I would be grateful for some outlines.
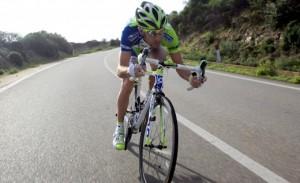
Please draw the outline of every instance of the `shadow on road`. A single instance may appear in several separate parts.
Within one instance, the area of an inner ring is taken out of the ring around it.
[[[206,177],[191,169],[184,165],[177,162],[174,176],[172,182],[177,183],[185,182],[186,183],[216,183],[216,181],[214,181]],[[133,142],[130,142],[128,145],[128,151],[132,153],[134,156],[139,157],[139,145]],[[183,172],[188,172],[188,175],[182,175],[176,174],[176,169],[178,169],[178,167],[179,167],[185,171]],[[156,178],[150,175],[146,175],[151,181],[149,182],[159,182]]]

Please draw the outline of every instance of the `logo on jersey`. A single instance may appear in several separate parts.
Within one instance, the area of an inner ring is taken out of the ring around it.
[[[137,32],[128,36],[128,40],[131,42],[133,42],[139,37],[139,33]]]

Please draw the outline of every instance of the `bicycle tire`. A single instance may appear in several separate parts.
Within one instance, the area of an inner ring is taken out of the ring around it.
[[[132,128],[127,125],[129,124],[125,124],[125,128],[124,126],[125,130],[125,145],[124,149],[127,150],[127,148],[132,136]]]
[[[129,124],[132,119],[134,114],[131,112],[135,110],[135,101],[134,99],[136,94],[131,93],[129,99],[128,110],[126,112],[124,120],[125,137],[124,140],[125,144],[125,148],[123,149],[127,150],[127,148],[132,136],[132,132],[133,133],[131,125]]]
[[[167,97],[161,96],[161,104],[155,106],[164,107],[168,113],[170,120],[168,125],[172,125],[167,130],[171,129],[172,131],[170,135],[172,140],[163,150],[155,147],[150,146],[155,146],[160,147],[154,143],[158,140],[154,140],[155,136],[154,132],[149,135],[154,138],[151,141],[151,145],[146,145],[145,140],[146,131],[148,122],[143,123],[141,132],[139,148],[139,166],[140,176],[141,182],[145,183],[154,182],[162,182],[167,183],[171,182],[174,174],[176,165],[178,149],[178,127],[176,115],[174,108],[171,102]],[[160,113],[160,117],[156,118],[156,122],[161,119],[166,120]],[[155,130],[153,127],[159,123],[152,122],[151,131]],[[150,153],[160,156],[152,159]],[[169,146],[171,151],[170,153],[166,150]],[[165,158],[166,154],[170,154],[169,158]],[[144,156],[146,153],[150,160],[147,160],[147,156]],[[167,160],[169,159],[169,163],[163,160]],[[162,177],[158,177],[161,173]],[[144,121],[150,120],[149,119]],[[165,167],[165,169],[162,168]]]

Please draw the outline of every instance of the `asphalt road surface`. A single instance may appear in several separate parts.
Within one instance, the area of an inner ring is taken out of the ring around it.
[[[139,182],[138,159],[138,149],[139,135],[134,136],[128,151],[115,151],[112,146],[112,136],[115,126],[115,119],[116,98],[120,85],[120,80],[114,74],[117,65],[119,49],[109,51],[93,53],[64,61],[48,69],[33,75],[13,86],[0,90],[0,182],[81,182],[128,183]],[[206,84],[199,89],[187,91],[188,83],[180,78],[175,71],[169,70],[165,80],[165,93],[172,101],[178,116],[179,124],[179,154],[173,182],[182,183],[220,182],[236,183],[247,182],[251,183],[264,182],[300,182],[300,87],[217,72],[207,71],[208,80]]]

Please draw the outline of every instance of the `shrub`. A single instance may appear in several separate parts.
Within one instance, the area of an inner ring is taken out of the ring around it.
[[[216,62],[216,53],[215,49],[210,49],[207,54],[207,56],[206,56],[208,61],[211,61]]]
[[[257,59],[249,55],[245,56],[244,54],[243,57],[240,61],[241,65],[251,66],[253,67],[257,67],[258,63]]]
[[[221,47],[220,52],[221,50],[221,56],[227,56],[234,59],[234,58],[238,57],[239,48],[239,44],[238,42],[230,41],[222,41],[221,43]]]
[[[48,35],[47,34],[47,39],[52,41],[55,45],[58,50],[67,54],[72,54],[73,52],[73,48],[69,42],[63,37],[60,35],[56,33],[52,34],[53,33],[47,33]]]
[[[207,46],[208,46],[214,42],[215,38],[215,34],[213,32],[209,31],[205,33],[202,35],[202,39],[203,38],[206,45]]]
[[[296,72],[300,72],[300,58],[294,57],[280,57],[275,60],[275,66],[280,69],[292,71]]]
[[[18,72],[19,71],[15,68],[9,70],[9,74],[14,74]]]
[[[259,76],[264,76],[266,75],[273,76],[277,75],[276,69],[274,65],[270,60],[266,59],[262,59],[260,62],[260,63],[256,70],[256,75]]]
[[[277,12],[275,17],[274,18],[276,22],[276,26],[277,28],[281,28],[285,27],[288,23],[294,20],[299,20],[300,14],[299,4],[299,0],[282,0],[280,1],[276,1],[277,7]]]
[[[295,76],[292,80],[292,82],[296,84],[300,84],[300,76]]]
[[[88,46],[86,47],[93,48],[99,46],[100,46],[100,42],[95,40],[91,40],[93,41],[87,41],[85,44]]]
[[[293,21],[289,23],[284,33],[284,42],[283,49],[287,51],[288,50],[291,48],[300,48],[300,23],[296,21]]]
[[[14,51],[11,51],[8,55],[8,57],[7,55],[9,61],[14,65],[18,67],[24,66],[23,65],[24,59],[22,55],[18,52]]]
[[[273,53],[275,50],[274,40],[273,38],[269,38],[265,40],[264,40],[261,46],[263,47],[261,48],[265,51],[264,52],[268,54],[269,53]]]
[[[3,69],[0,69],[0,75],[3,75],[5,73]]]
[[[199,60],[200,56],[201,57],[205,55],[202,55],[198,52],[186,52],[188,53],[184,54],[183,58],[184,56],[184,59],[196,60]]]
[[[67,41],[67,40],[58,34],[54,34],[45,32],[46,31],[42,31],[40,32],[31,33],[27,35],[26,35],[22,41],[26,49],[31,50],[32,50],[40,56],[52,59],[55,58],[59,58],[59,52],[63,52],[67,54],[71,54],[73,53],[73,49],[71,45]]]

